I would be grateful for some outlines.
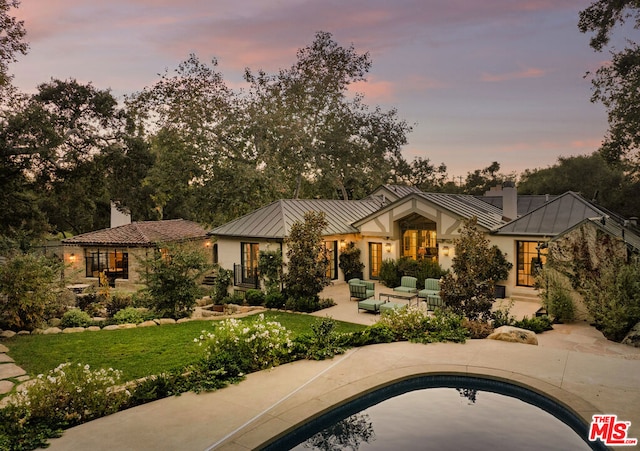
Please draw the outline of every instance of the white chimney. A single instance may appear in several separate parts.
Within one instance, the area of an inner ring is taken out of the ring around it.
[[[513,220],[518,217],[517,212],[518,207],[517,194],[517,190],[513,182],[505,182],[502,189],[503,205],[503,219],[508,220]]]
[[[110,227],[112,228],[121,226],[126,225],[131,223],[131,215],[128,209],[124,209],[124,212],[119,210],[115,203],[111,200],[111,208]]]

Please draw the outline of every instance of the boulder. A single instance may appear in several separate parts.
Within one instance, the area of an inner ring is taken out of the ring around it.
[[[17,335],[30,335],[31,333],[30,331],[26,330],[21,330],[17,332]]]
[[[511,342],[527,344],[538,345],[536,334],[531,331],[511,326],[502,326],[494,330],[495,331],[486,338],[490,339]]]
[[[177,320],[176,323],[181,324],[183,323],[192,321],[192,318],[181,318]]]
[[[63,329],[62,333],[67,334],[83,332],[85,331],[85,328],[83,327],[70,327]]]
[[[129,329],[136,328],[137,326],[136,324],[130,323],[126,323],[124,324],[120,324],[118,325],[118,329]]]
[[[1,344],[0,345],[0,351],[1,353],[5,353],[9,352],[9,350],[5,345]]]
[[[3,395],[9,393],[13,389],[14,383],[8,380],[4,380],[0,381],[0,395]]]
[[[176,323],[176,320],[171,318],[162,318],[160,319],[153,320],[159,325],[174,324]]]
[[[59,334],[63,331],[58,327],[50,327],[46,329],[42,332],[42,333],[46,335],[51,334]]]
[[[48,322],[51,327],[56,327],[60,326],[61,322],[62,322],[60,318],[51,318]]]
[[[113,325],[108,325],[103,328],[103,330],[118,330],[119,328],[119,326],[115,324],[111,324]]]
[[[16,333],[12,331],[7,330],[0,333],[0,338],[11,338],[16,335]]]
[[[635,347],[640,347],[640,322],[639,322],[630,330],[622,341],[623,344],[629,345]]]
[[[95,331],[99,331],[102,329],[98,326],[90,326],[86,328],[86,331],[95,332]]]
[[[145,321],[137,325],[137,327],[148,327],[157,326],[157,324],[155,321],[151,320],[147,321]]]

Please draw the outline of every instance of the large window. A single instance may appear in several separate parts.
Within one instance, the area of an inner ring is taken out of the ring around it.
[[[415,260],[428,259],[437,261],[438,256],[436,223],[418,215],[414,214],[400,222],[402,233],[402,251],[401,255],[404,257],[409,257]]]
[[[541,250],[539,242],[519,241],[517,244],[517,285],[531,287],[535,285],[535,279],[538,272],[546,262],[546,248],[542,249]]]
[[[325,241],[324,243],[326,251],[325,250],[329,263],[326,275],[329,279],[334,280],[338,279],[338,274],[337,270],[338,266],[337,264],[338,254],[337,250],[338,248],[338,241]]]
[[[382,243],[369,243],[369,263],[370,279],[379,279],[379,275],[380,269],[382,262]]]
[[[108,279],[111,281],[115,279],[128,279],[128,252],[117,249],[85,249],[86,277],[99,277],[100,273],[104,272]]]
[[[259,254],[259,243],[241,243],[242,250],[241,255],[242,277],[242,282],[254,284],[257,280],[257,273]]]

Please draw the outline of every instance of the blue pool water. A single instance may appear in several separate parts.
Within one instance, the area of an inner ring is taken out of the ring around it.
[[[582,438],[587,436],[587,425],[570,411],[547,398],[524,388],[488,379],[452,376],[424,376],[401,382],[365,395],[306,424],[270,445],[266,450],[305,449],[338,450],[500,450],[572,450],[607,449],[599,443],[589,443]]]

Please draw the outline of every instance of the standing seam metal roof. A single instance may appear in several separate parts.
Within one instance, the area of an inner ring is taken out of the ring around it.
[[[419,196],[441,207],[462,217],[467,218],[476,217],[479,225],[487,229],[491,230],[504,224],[502,217],[502,210],[471,195],[435,193],[420,193]]]
[[[354,222],[378,210],[381,206],[380,202],[374,199],[368,199],[347,201],[343,200],[301,199],[285,199],[276,201],[253,212],[211,230],[210,235],[263,238],[272,239],[282,239],[289,235],[291,226],[294,222],[303,220],[306,211],[325,212],[328,225],[324,232],[325,235],[357,233],[358,229],[352,226]]]

